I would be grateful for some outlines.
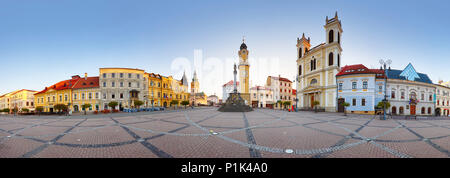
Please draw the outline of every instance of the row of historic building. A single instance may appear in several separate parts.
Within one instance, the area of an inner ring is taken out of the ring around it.
[[[297,39],[297,89],[298,107],[301,109],[312,109],[314,101],[318,101],[321,109],[331,112],[344,112],[344,107],[343,103],[348,103],[351,105],[346,108],[347,112],[365,114],[375,114],[377,105],[386,97],[387,101],[390,103],[389,112],[395,115],[443,115],[448,116],[450,109],[450,85],[441,81],[435,85],[426,74],[420,73],[415,70],[412,64],[408,64],[403,70],[391,69],[370,69],[361,64],[341,66],[341,56],[342,52],[341,41],[343,30],[339,19],[336,12],[335,17],[330,19],[326,18],[324,27],[326,41],[314,47],[310,45],[310,38],[306,38],[304,33],[302,37]]]
[[[179,80],[175,79],[171,76],[167,77],[159,74],[148,73],[141,69],[121,68],[99,68],[99,76],[89,77],[86,72],[84,77],[77,75],[73,76],[69,79],[58,82],[50,86],[46,87],[41,91],[21,90],[13,92],[0,96],[0,109],[10,109],[17,108],[19,112],[24,108],[28,108],[31,112],[36,107],[43,107],[45,112],[56,112],[55,105],[62,104],[68,106],[69,110],[76,112],[81,111],[84,104],[90,104],[91,107],[86,110],[91,111],[99,111],[109,109],[113,109],[107,105],[113,101],[118,103],[116,109],[133,108],[138,107],[133,103],[138,100],[144,103],[142,107],[168,107],[173,106],[172,100],[179,100],[177,106],[181,106],[181,101],[189,101],[190,105],[207,105],[207,97],[203,92],[199,92],[199,82],[195,71],[191,84],[191,89],[189,92],[189,83],[185,75]]]

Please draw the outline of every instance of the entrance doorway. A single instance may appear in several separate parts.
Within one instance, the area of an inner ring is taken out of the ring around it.
[[[339,98],[338,101],[338,112],[344,112],[344,108],[343,104],[345,101],[345,99],[343,98]]]
[[[410,115],[416,115],[416,105],[410,105]]]
[[[311,108],[314,108],[314,95],[312,95],[311,98],[311,103],[310,101]]]

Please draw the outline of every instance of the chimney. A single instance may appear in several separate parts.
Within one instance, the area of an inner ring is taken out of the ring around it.
[[[85,73],[85,80],[87,80],[87,73]]]

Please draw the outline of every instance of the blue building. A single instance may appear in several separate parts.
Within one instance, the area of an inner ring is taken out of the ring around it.
[[[350,113],[365,114],[375,114],[375,107],[383,100],[384,96],[384,86],[385,78],[384,71],[380,69],[369,69],[360,63],[356,65],[349,65],[342,67],[340,72],[336,75],[338,104],[337,107],[338,112],[343,112],[344,110],[342,103],[346,102],[350,104],[350,106],[346,108],[346,111]]]

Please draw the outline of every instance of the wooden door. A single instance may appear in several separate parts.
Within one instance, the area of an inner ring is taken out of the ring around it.
[[[312,95],[311,98],[311,104],[310,102],[311,108],[314,108],[314,102],[313,104],[314,100],[314,95]]]
[[[410,115],[415,115],[416,113],[416,105],[410,105]]]

